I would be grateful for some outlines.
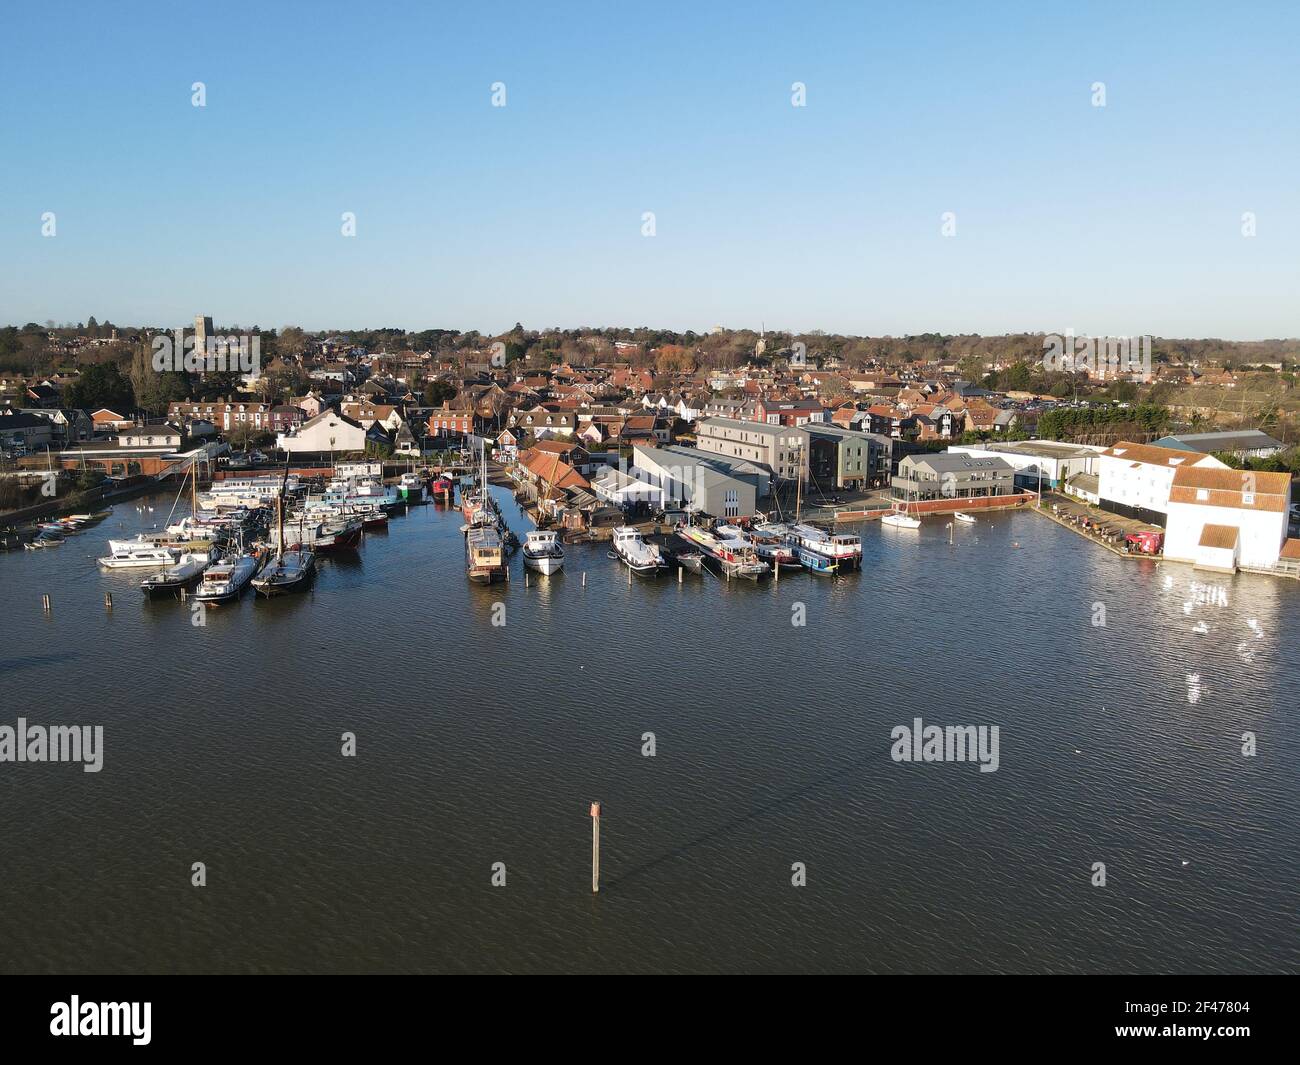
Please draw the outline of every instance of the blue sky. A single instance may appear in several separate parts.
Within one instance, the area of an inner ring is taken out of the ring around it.
[[[0,18],[8,48],[0,73],[0,323],[97,319],[175,325],[204,312],[223,325],[506,329],[510,326],[647,325],[702,331],[716,324],[874,334],[1039,330],[1245,339],[1300,335],[1300,4],[1001,4],[727,3],[204,4],[10,4]],[[806,84],[807,107],[791,107],[791,83]],[[207,107],[190,106],[193,82],[206,83]],[[506,83],[507,107],[491,107],[492,83]],[[342,212],[356,213],[356,237],[340,235]],[[42,213],[55,212],[57,236],[41,236]],[[1095,81],[1105,82],[1107,107],[1091,106]],[[1241,236],[1245,211],[1255,212],[1257,236]],[[944,212],[956,214],[956,236],[940,235]],[[641,236],[645,211],[655,212],[656,236]]]

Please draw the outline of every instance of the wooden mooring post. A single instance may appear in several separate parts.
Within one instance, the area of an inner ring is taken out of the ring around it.
[[[51,598],[49,594],[42,594],[42,604],[43,612],[48,613],[51,611]]]
[[[592,843],[592,893],[599,893],[599,862],[600,840],[600,825],[601,803],[592,801],[590,808],[590,815],[592,819],[593,832]]]

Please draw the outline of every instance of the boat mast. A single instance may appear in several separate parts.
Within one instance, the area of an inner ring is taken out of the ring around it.
[[[801,510],[801,495],[802,479],[801,475],[802,461],[802,443],[799,443],[798,458],[796,469],[797,492],[796,509],[796,514],[795,519],[797,525],[800,522]]]

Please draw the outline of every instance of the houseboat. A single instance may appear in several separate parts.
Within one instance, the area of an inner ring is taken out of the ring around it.
[[[806,552],[812,552],[835,563],[837,572],[859,568],[861,564],[862,548],[860,537],[849,534],[833,534],[808,524],[793,524],[787,528],[787,541],[792,547],[801,548]],[[800,560],[807,568],[812,568],[801,553]]]
[[[738,577],[754,580],[771,572],[769,566],[758,558],[754,548],[743,540],[717,535],[699,527],[684,526],[679,531],[683,538],[700,550],[707,560],[711,560],[727,578]]]
[[[466,535],[466,563],[468,580],[475,583],[488,584],[507,579],[504,545],[495,527],[488,525],[471,528]]]

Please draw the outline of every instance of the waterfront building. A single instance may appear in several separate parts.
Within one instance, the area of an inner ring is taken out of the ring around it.
[[[855,430],[830,423],[805,425],[809,438],[808,470],[811,478],[822,487],[861,489],[886,484],[890,478],[892,441],[884,435]]]
[[[1098,455],[1104,451],[1103,447],[1042,440],[994,442],[977,445],[953,445],[948,448],[949,453],[964,453],[979,457],[1001,457],[1011,465],[1016,472],[1016,485],[1037,491],[1040,475],[1043,489],[1063,489],[1072,478],[1079,474],[1088,475],[1096,473]]]
[[[1014,469],[1005,459],[996,456],[978,457],[960,453],[909,454],[900,461],[897,474],[891,479],[894,499],[910,501],[950,500],[1014,494]]]
[[[1279,453],[1285,449],[1284,444],[1259,429],[1192,433],[1179,433],[1164,437],[1154,442],[1156,446],[1205,454],[1226,453],[1243,460],[1249,458],[1266,458]]]
[[[794,427],[711,417],[697,421],[697,446],[703,451],[762,464],[769,468],[775,480],[784,482],[807,478],[809,437],[806,427]]]
[[[1174,473],[1169,494],[1164,557],[1192,562],[1203,567],[1230,571],[1239,566],[1266,569],[1275,567],[1286,541],[1288,509],[1290,500],[1290,474],[1191,466],[1182,466]]]
[[[605,466],[600,468],[591,480],[592,493],[602,502],[615,506],[622,507],[641,502],[662,509],[668,503],[664,488],[628,474],[612,466]]]
[[[1124,441],[1102,451],[1097,458],[1098,492],[1101,507],[1116,513],[1162,527],[1166,525],[1169,496],[1175,474],[1180,468],[1201,467],[1227,469],[1226,465],[1213,457],[1186,451]]]
[[[728,518],[748,517],[756,512],[760,485],[768,486],[766,471],[744,462],[737,464],[749,471],[742,475],[736,466],[718,461],[716,455],[684,447],[654,448],[637,445],[633,449],[632,475],[662,489],[664,498],[662,505]]]

